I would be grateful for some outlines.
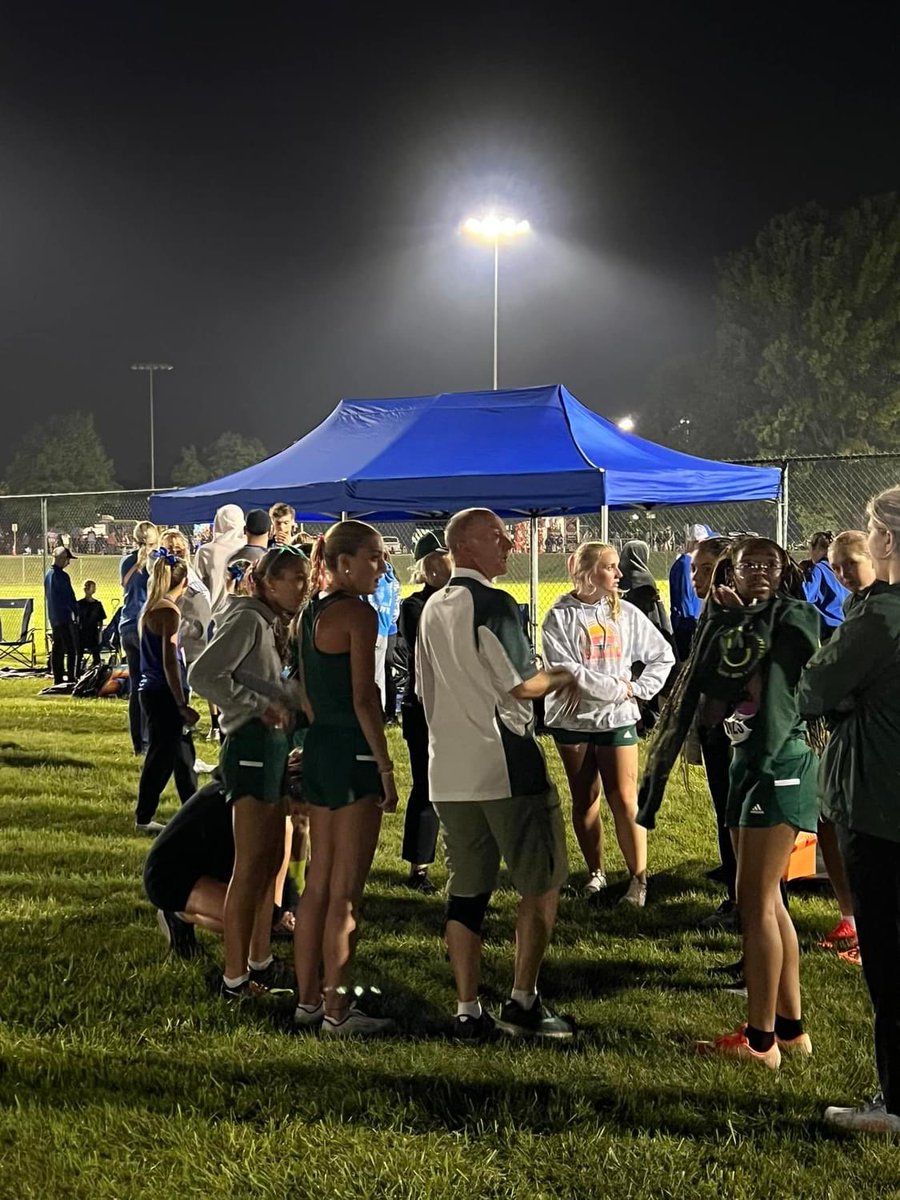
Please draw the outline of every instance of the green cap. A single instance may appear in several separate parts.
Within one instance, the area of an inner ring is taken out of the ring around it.
[[[447,553],[447,550],[438,534],[434,532],[428,532],[418,539],[415,545],[414,552],[414,557],[415,561],[419,561],[432,553]]]

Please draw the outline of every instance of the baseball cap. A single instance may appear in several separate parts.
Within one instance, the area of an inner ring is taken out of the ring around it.
[[[428,532],[418,539],[415,545],[414,552],[414,557],[415,561],[419,561],[431,553],[447,553],[447,549],[443,544],[438,534],[434,532]]]
[[[245,527],[248,534],[255,536],[260,536],[269,532],[270,526],[270,520],[268,512],[262,509],[254,509],[247,512],[245,519]]]
[[[61,559],[63,555],[66,555],[68,559],[75,559],[76,557],[67,546],[58,546],[53,553],[54,560]]]

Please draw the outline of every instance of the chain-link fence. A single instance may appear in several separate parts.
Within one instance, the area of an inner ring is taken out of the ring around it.
[[[619,549],[629,539],[639,538],[650,546],[650,567],[665,596],[669,567],[684,543],[688,526],[700,522],[723,534],[753,532],[783,540],[801,558],[810,535],[817,531],[865,527],[865,506],[871,496],[900,482],[900,454],[797,458],[767,463],[782,469],[784,484],[782,502],[723,503],[715,505],[615,511],[608,514],[608,540]],[[132,548],[133,525],[150,517],[148,491],[115,492],[34,496],[0,496],[0,599],[33,599],[39,659],[45,659],[46,639],[43,581],[54,547],[67,544],[77,556],[68,569],[77,595],[82,596],[85,580],[93,579],[108,617],[120,603],[119,559]],[[539,625],[546,611],[567,588],[566,557],[582,540],[601,538],[602,518],[600,513],[508,521],[514,544],[504,585]],[[406,593],[414,588],[410,580],[415,540],[429,528],[441,528],[437,523],[386,521],[378,523]],[[210,525],[183,526],[181,530],[195,547],[212,535]],[[327,529],[326,523],[302,522],[300,527],[312,536]]]

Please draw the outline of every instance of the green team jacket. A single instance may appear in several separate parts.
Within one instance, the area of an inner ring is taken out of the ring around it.
[[[809,717],[826,716],[831,726],[831,736],[820,766],[820,786],[823,815],[837,824],[887,840],[900,842],[900,585],[882,585],[871,589],[862,602],[853,606],[844,623],[808,663],[801,678],[799,696],[801,711]]]

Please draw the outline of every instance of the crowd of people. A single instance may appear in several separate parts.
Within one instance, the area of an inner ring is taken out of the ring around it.
[[[862,1108],[828,1109],[827,1119],[845,1128],[900,1132],[900,822],[893,799],[900,777],[900,705],[894,684],[900,659],[900,487],[871,500],[868,530],[815,534],[802,564],[767,537],[726,538],[696,526],[673,569],[668,609],[648,568],[648,544],[584,542],[567,560],[571,587],[545,614],[538,660],[516,601],[498,585],[514,543],[503,521],[488,509],[466,509],[414,546],[413,591],[405,600],[378,530],[362,521],[341,520],[315,541],[297,539],[290,506],[247,512],[225,505],[193,563],[183,535],[142,522],[134,531],[135,550],[122,559],[124,645],[135,680],[128,717],[134,749],[143,759],[135,825],[155,838],[145,866],[145,888],[174,951],[195,954],[197,926],[223,935],[222,997],[237,1002],[288,989],[296,995],[293,1025],[329,1038],[390,1033],[395,1021],[354,1001],[350,984],[362,897],[384,818],[400,801],[384,723],[398,712],[386,668],[399,638],[406,673],[398,710],[411,768],[402,847],[411,889],[427,895],[440,830],[448,872],[445,938],[457,994],[452,1037],[473,1045],[501,1035],[570,1042],[577,1032],[539,993],[539,973],[569,874],[564,814],[535,725],[551,735],[568,785],[571,821],[586,873],[573,895],[590,904],[607,891],[601,791],[629,874],[618,903],[638,911],[652,898],[647,842],[680,752],[706,769],[726,896],[706,922],[741,933],[743,954],[733,970],[747,994],[747,1021],[737,1031],[699,1042],[697,1051],[777,1070],[784,1054],[812,1055],[802,1010],[798,944],[783,883],[798,833],[818,834],[841,913],[825,942],[861,963],[873,1004],[880,1096]],[[511,993],[493,1014],[480,1000],[481,929],[502,863],[519,898]],[[201,718],[194,693],[210,707],[211,735],[222,741],[214,780],[197,792],[192,732]],[[173,773],[183,806],[165,826],[155,820],[160,794]],[[271,956],[275,920],[293,939],[293,970]],[[292,921],[289,916],[293,881],[303,885]],[[650,744],[640,779],[639,744]]]

